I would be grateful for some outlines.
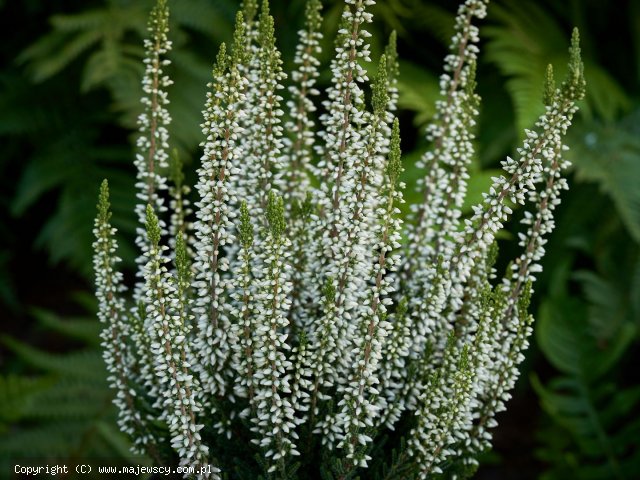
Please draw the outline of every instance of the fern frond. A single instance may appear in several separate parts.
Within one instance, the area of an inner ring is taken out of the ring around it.
[[[43,328],[82,342],[84,337],[92,337],[86,342],[87,348],[62,354],[53,354],[44,352],[7,337],[2,338],[8,348],[38,373],[33,377],[3,376],[0,380],[0,466],[8,468],[20,461],[72,461],[85,458],[104,459],[110,462],[127,462],[132,458],[126,436],[114,429],[117,412],[112,402],[113,394],[108,386],[101,352],[95,345],[97,338],[90,333],[95,324],[93,320],[74,319],[68,323],[52,313],[36,309],[35,314],[40,320]],[[149,462],[145,457],[138,457],[133,461],[141,463]]]
[[[577,454],[579,459],[576,465],[567,465],[557,460],[553,462],[553,466],[544,477],[558,479],[566,474],[569,466],[573,478],[595,479],[621,479],[633,478],[640,464],[640,452],[636,440],[640,432],[640,420],[634,417],[634,412],[640,408],[640,387],[621,389],[612,383],[590,385],[575,377],[558,377],[545,386],[534,376],[533,385],[541,400],[543,408],[561,428],[565,429],[571,435],[572,441],[564,448],[565,454]],[[552,458],[549,445],[542,450],[541,454]],[[552,428],[547,428],[546,435],[557,435]]]
[[[91,420],[96,417],[100,417],[106,412],[112,412],[111,404],[112,400],[110,391],[106,387],[105,383],[97,380],[70,378],[65,375],[48,388],[38,391],[33,395],[28,407],[23,412],[20,418],[51,421],[57,420],[64,421],[71,421],[84,419]]]
[[[56,354],[43,351],[11,337],[4,335],[0,337],[3,344],[26,363],[33,367],[49,373],[81,379],[94,381],[94,380],[107,377],[100,351],[87,349],[63,354]]]
[[[44,377],[27,377],[15,375],[0,376],[0,430],[4,430],[6,423],[14,421],[20,418],[31,407],[33,396],[47,387],[51,383],[51,379]]]
[[[544,385],[535,375],[531,381],[540,398],[543,409],[549,414],[555,425],[545,428],[552,436],[557,429],[570,435],[566,444],[550,443],[541,450],[541,455],[553,460],[551,469],[547,472],[546,477],[552,479],[561,477],[569,466],[561,459],[567,455],[558,455],[558,451],[569,452],[577,456],[577,465],[570,466],[576,478],[603,479],[607,478],[628,479],[640,464],[640,450],[635,439],[640,431],[640,422],[634,414],[640,407],[640,387],[635,386],[623,387],[603,377],[621,357],[628,348],[636,333],[634,325],[628,322],[621,323],[604,348],[598,341],[585,318],[589,318],[586,305],[575,300],[559,298],[544,304],[541,309],[540,324],[537,334],[540,345],[548,359],[563,373]]]
[[[172,9],[172,17],[178,24],[206,35],[208,37],[231,38],[233,33],[232,27],[233,15],[237,6],[237,2],[230,0],[219,0],[212,2],[205,0],[194,0],[187,2],[177,2],[171,5]]]
[[[31,315],[43,326],[68,337],[79,340],[91,345],[99,345],[99,334],[101,329],[99,324],[93,320],[84,317],[70,318],[63,318],[53,312],[39,308],[31,308]]]
[[[637,159],[640,155],[640,142],[639,131],[637,126],[640,112],[636,111],[612,125],[606,124],[591,126],[588,131],[581,130],[576,133],[577,142],[569,155],[570,160],[576,164],[576,176],[578,180],[594,182],[612,199],[621,218],[634,239],[640,240],[640,191],[637,187],[637,183],[640,179],[640,163]]]
[[[531,126],[541,110],[540,99],[542,95],[545,67],[550,61],[561,76],[566,72],[564,65],[564,33],[558,21],[540,5],[533,2],[520,2],[516,5],[508,2],[496,2],[491,7],[491,16],[497,21],[485,28],[484,33],[489,40],[486,46],[487,58],[496,65],[507,79],[506,86],[511,96],[516,112],[516,121],[519,133]],[[591,111],[599,117],[612,120],[616,113],[628,110],[630,100],[616,80],[600,65],[586,55],[585,61],[585,71],[589,79],[583,113],[589,116]]]

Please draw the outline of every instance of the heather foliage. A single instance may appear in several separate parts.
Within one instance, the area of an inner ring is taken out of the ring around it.
[[[204,140],[192,213],[188,204],[189,191],[176,167],[169,182],[170,117],[167,112],[168,7],[160,0],[152,13],[146,47],[143,106],[137,157],[139,277],[130,302],[125,298],[110,218],[107,182],[103,183],[95,227],[95,269],[106,360],[120,413],[120,428],[132,437],[135,449],[163,463],[210,467],[200,478],[267,478],[430,478],[441,474],[466,476],[473,472],[478,454],[490,446],[491,432],[515,382],[531,330],[528,304],[561,191],[566,188],[563,138],[585,89],[577,30],[572,37],[567,78],[557,87],[550,67],[547,72],[543,113],[526,136],[516,159],[505,158],[503,169],[469,219],[462,215],[470,162],[474,155],[474,128],[480,105],[475,78],[479,33],[475,22],[486,15],[486,0],[466,0],[459,8],[434,120],[427,133],[432,146],[420,159],[422,200],[404,224],[398,213],[403,197],[397,82],[399,72],[393,34],[370,82],[366,65],[371,62],[367,28],[372,0],[346,0],[330,67],[331,83],[323,97],[316,88],[321,32],[321,1],[309,0],[291,75],[284,73],[267,1],[246,0],[237,16],[232,48],[221,45],[206,100],[202,127]],[[517,208],[524,208],[521,252],[501,278],[495,268],[496,235]],[[382,448],[391,442],[394,452],[387,456]]]

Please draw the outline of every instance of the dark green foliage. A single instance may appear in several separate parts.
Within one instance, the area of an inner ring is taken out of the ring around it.
[[[6,102],[2,112],[7,122],[14,122],[16,114],[25,117],[25,131],[16,132],[11,143],[2,142],[3,155],[11,155],[10,145],[20,146],[22,160],[29,159],[12,188],[15,192],[10,204],[10,214],[18,218],[33,214],[44,207],[47,216],[35,240],[35,246],[49,250],[51,261],[56,263],[64,260],[83,273],[90,272],[91,256],[86,246],[91,240],[91,219],[93,215],[83,203],[94,204],[94,192],[101,179],[108,175],[111,180],[114,212],[120,217],[116,225],[124,232],[134,232],[129,211],[135,198],[128,171],[130,162],[129,149],[121,145],[108,145],[100,136],[100,131],[105,130],[113,118],[101,111],[87,111],[73,107],[77,100],[67,91],[66,81],[49,82],[47,88],[31,88],[27,82],[10,89],[14,98]],[[123,251],[123,257],[133,260],[133,252],[130,247]],[[43,207],[42,200],[50,198],[54,191],[57,195]],[[95,101],[95,97],[89,96],[86,101]]]
[[[127,440],[118,430],[115,421],[116,413],[112,403],[113,392],[108,388],[101,350],[97,344],[99,327],[97,321],[82,317],[71,319],[63,319],[50,312],[35,309],[33,314],[38,323],[52,335],[60,335],[82,341],[83,347],[64,353],[49,353],[6,336],[2,338],[3,344],[24,364],[23,373],[5,374],[0,377],[0,467],[3,473],[12,471],[12,466],[19,462],[35,461],[42,465],[48,462],[73,462],[90,458],[96,463],[102,459],[106,463],[146,463],[144,458],[132,458]],[[73,471],[69,478],[78,478]]]
[[[2,429],[1,431],[5,431],[8,423],[17,420],[22,416],[24,411],[30,408],[30,400],[35,392],[39,391],[45,387],[48,379],[11,375],[0,377],[0,418]]]
[[[565,77],[566,67],[564,63],[565,53],[564,39],[566,35],[557,18],[552,15],[550,9],[537,2],[526,1],[517,3],[499,0],[491,4],[489,17],[491,25],[484,28],[483,33],[488,39],[486,47],[486,58],[498,68],[508,78],[506,86],[515,107],[517,132],[531,125],[540,112],[540,101],[545,83],[546,67],[550,59],[559,78]],[[630,100],[616,79],[587,53],[583,55],[585,66],[585,75],[589,80],[585,105],[580,107],[586,116],[595,115],[611,120],[621,111],[628,107]],[[585,26],[579,25],[583,35],[589,31]]]
[[[102,329],[94,319],[86,317],[73,317],[69,316],[62,318],[50,311],[37,308],[33,308],[30,312],[34,319],[42,326],[57,332],[71,339],[77,340],[85,344],[92,346],[97,346],[100,342],[99,334]]]
[[[36,348],[9,337],[3,337],[2,340],[5,346],[25,362],[34,367],[61,376],[69,375],[73,377],[87,380],[91,380],[96,376],[96,372],[101,373],[104,377],[104,369],[101,355],[99,350],[81,350],[62,355],[50,353]]]
[[[577,167],[577,180],[597,183],[603,192],[613,200],[620,219],[624,222],[626,228],[636,241],[640,241],[640,191],[637,187],[640,179],[640,130],[639,126],[640,110],[636,110],[630,114],[611,124],[596,122],[585,125],[575,134],[577,138],[573,150],[568,155]]]
[[[594,309],[579,301],[568,298],[559,298],[544,303],[539,316],[538,340],[547,357],[562,374],[544,385],[535,376],[533,382],[543,408],[555,423],[539,431],[544,443],[539,452],[540,457],[553,466],[543,478],[550,479],[574,478],[579,479],[631,479],[640,469],[640,451],[637,440],[640,435],[640,419],[636,416],[640,408],[640,386],[626,384],[625,380],[608,375],[628,349],[636,333],[636,326],[624,320],[615,333],[609,336],[594,314]],[[615,315],[621,305],[615,305],[615,296],[606,299],[608,316]],[[600,280],[591,277],[588,281]]]
[[[153,2],[147,0],[133,3],[114,0],[109,0],[96,7],[77,13],[63,14],[59,13],[52,17],[52,31],[24,51],[19,58],[27,63],[36,82],[45,81],[78,61],[83,63],[81,86],[83,91],[107,88],[118,111],[122,112],[122,121],[129,126],[133,126],[139,107],[142,48],[140,39],[146,35],[147,16]],[[231,35],[229,11],[235,9],[235,2],[230,1],[211,3],[204,0],[197,0],[185,3],[179,2],[172,6],[176,32],[176,47],[172,60],[179,68],[177,74],[187,84],[204,95],[204,84],[207,78],[207,62],[181,48],[190,36],[201,36],[216,41]],[[172,115],[183,120],[190,118],[195,119],[194,104],[176,90],[177,97],[172,102]],[[193,145],[197,144],[197,129],[186,124],[181,128],[178,124],[174,134]]]

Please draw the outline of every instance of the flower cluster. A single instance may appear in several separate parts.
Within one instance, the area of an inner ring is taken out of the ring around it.
[[[431,146],[420,160],[422,200],[403,225],[399,207],[404,202],[399,122],[395,115],[399,94],[395,33],[376,64],[374,80],[369,83],[371,0],[345,0],[322,115],[317,112],[322,17],[320,0],[309,0],[290,78],[284,73],[267,0],[246,0],[237,16],[233,45],[221,45],[205,102],[201,158],[193,203],[176,154],[170,163],[167,101],[168,11],[165,0],[159,0],[150,19],[138,156],[138,277],[129,308],[122,276],[117,270],[115,230],[111,227],[107,183],[101,189],[95,228],[95,268],[100,320],[104,323],[103,343],[121,429],[132,438],[134,448],[159,462],[205,467],[194,475],[200,478],[316,478],[360,478],[423,479],[442,474],[461,477],[472,471],[479,453],[489,447],[496,413],[505,408],[532,326],[527,307],[561,191],[566,188],[563,138],[585,90],[577,31],[572,38],[568,78],[557,88],[549,67],[545,89],[545,110],[513,158],[503,161],[503,171],[468,218],[462,214],[480,100],[475,90],[479,32],[474,22],[486,15],[487,0],[467,0],[459,7],[435,116],[426,134]],[[519,254],[502,279],[493,265],[497,255],[496,236],[518,207],[524,210]],[[391,458],[372,454],[388,438],[400,440]]]
[[[160,214],[167,211],[161,191],[167,189],[167,177],[161,172],[169,167],[169,135],[168,128],[171,118],[165,106],[169,103],[166,89],[173,83],[163,70],[171,62],[165,57],[172,45],[168,38],[169,25],[168,20],[168,8],[165,1],[159,1],[151,13],[148,28],[151,37],[145,40],[144,45],[146,54],[144,60],[145,70],[142,82],[143,95],[141,102],[145,109],[138,119],[139,135],[136,143],[138,151],[134,162],[137,169],[137,197],[140,201],[136,207],[139,226],[137,230],[136,245],[143,253],[150,248],[144,227],[146,220],[146,205],[151,204]],[[142,278],[135,293],[136,301],[141,295]],[[160,224],[165,234],[165,221]],[[139,263],[144,261],[142,255],[137,258]]]

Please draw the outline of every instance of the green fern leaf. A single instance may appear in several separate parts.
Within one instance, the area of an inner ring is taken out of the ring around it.
[[[187,2],[177,2],[171,5],[171,13],[173,20],[182,25],[210,37],[232,38],[232,29],[234,14],[237,4],[229,0],[212,2],[205,0],[194,0]]]
[[[49,311],[37,308],[32,308],[30,312],[40,324],[68,337],[77,339],[92,345],[99,345],[100,341],[99,337],[102,327],[97,321],[88,319],[83,317],[79,318],[67,318],[63,319],[59,316]]]
[[[521,133],[525,127],[529,129],[540,112],[546,65],[552,63],[556,72],[561,76],[565,74],[564,60],[566,53],[566,40],[568,33],[564,32],[558,21],[540,5],[533,2],[497,2],[491,4],[489,17],[498,21],[482,31],[488,39],[486,50],[486,58],[491,62],[508,78],[506,86],[514,104],[518,129]],[[603,68],[587,56],[585,60],[585,75],[589,80],[587,84],[587,95],[582,110],[584,115],[590,116],[594,114],[611,122],[619,112],[629,109],[630,100],[614,78]],[[584,36],[588,32],[580,30]]]
[[[64,354],[54,354],[42,351],[27,344],[7,336],[3,335],[0,339],[4,345],[20,358],[28,364],[43,371],[63,376],[94,381],[104,381],[106,385],[106,372],[100,351],[94,350],[84,350],[76,351]]]
[[[57,74],[100,41],[102,32],[94,30],[90,30],[79,33],[76,37],[68,38],[60,42],[62,47],[46,53],[31,71],[35,82],[41,82]],[[36,52],[40,51],[39,45],[36,45],[34,49],[26,51],[20,58],[27,60]],[[48,42],[52,41],[47,37],[45,37]],[[51,46],[50,42],[47,47]],[[43,52],[46,49],[42,48]]]
[[[562,372],[586,380],[595,380],[605,374],[618,360],[634,339],[636,329],[634,325],[628,322],[620,326],[615,337],[604,347],[596,338],[589,334],[589,324],[587,318],[587,306],[578,300],[566,298],[559,298],[545,302],[540,306],[539,317],[539,323],[536,332],[538,343],[546,356],[555,367]]]
[[[568,435],[564,440],[546,441],[538,455],[553,464],[544,478],[557,480],[568,474],[577,479],[627,479],[640,460],[640,452],[636,441],[640,420],[634,417],[640,406],[640,387],[622,388],[605,376],[620,360],[636,336],[636,327],[627,312],[628,302],[623,295],[611,295],[613,288],[609,282],[593,274],[582,273],[576,276],[582,282],[590,305],[573,298],[560,297],[544,302],[540,310],[538,327],[536,333],[539,345],[549,360],[563,374],[544,384],[534,375],[532,382],[543,407],[554,423],[542,432],[545,437]]]
[[[578,379],[569,377],[561,377],[553,381],[545,388],[534,375],[532,382],[541,400],[543,409],[561,426],[570,433],[578,449],[580,460],[572,471],[572,478],[581,479],[626,479],[640,461],[640,451],[636,444],[637,435],[640,428],[636,419],[631,428],[620,429],[630,412],[640,407],[640,390],[636,388],[621,391],[611,384],[604,386],[591,386]],[[559,478],[564,469],[556,467],[547,474],[548,478]],[[624,406],[625,410],[614,410],[614,406]]]
[[[5,429],[4,424],[16,420],[22,416],[24,412],[30,408],[33,400],[34,395],[47,387],[51,383],[51,379],[44,377],[28,377],[12,375],[0,376],[0,428]]]
[[[29,429],[13,431],[11,435],[0,438],[0,455],[12,458],[62,459],[66,457],[70,452],[77,448],[82,439],[81,432],[88,427],[85,421],[64,421],[37,425]]]
[[[424,69],[417,66],[409,62],[401,62],[400,69],[402,73],[398,81],[399,89],[399,107],[415,112],[414,124],[423,129],[435,113],[434,103],[439,97],[439,89],[437,77]]]
[[[89,419],[102,416],[111,410],[112,393],[103,382],[93,382],[82,380],[63,378],[48,388],[35,393],[28,407],[23,410],[22,415],[25,419],[51,420],[58,419]]]
[[[578,141],[574,142],[574,146],[567,157],[576,165],[576,176],[578,180],[596,182],[605,193],[610,196],[627,228],[636,241],[640,241],[640,190],[637,186],[640,181],[640,129],[638,129],[639,111],[636,111],[616,124],[610,125],[602,125],[592,124],[575,133]]]

